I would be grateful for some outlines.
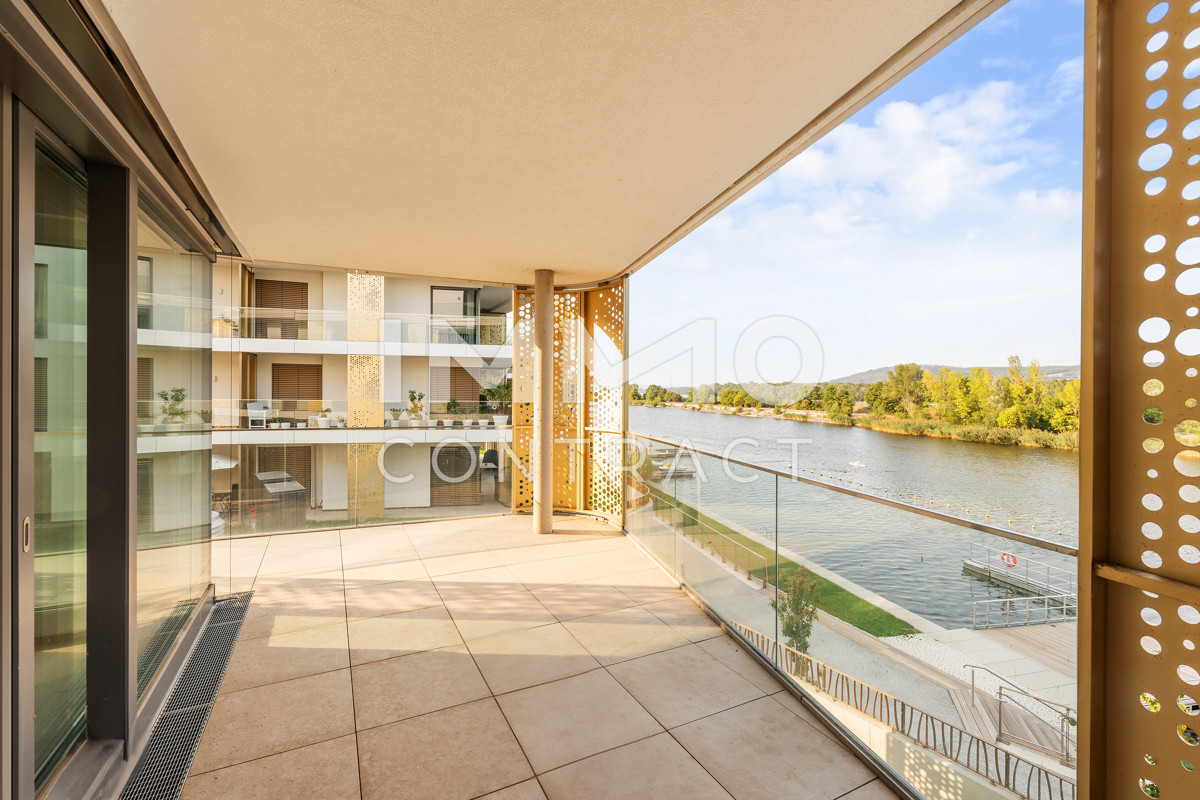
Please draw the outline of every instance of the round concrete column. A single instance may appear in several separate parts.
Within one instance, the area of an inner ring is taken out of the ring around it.
[[[534,389],[532,458],[533,462],[533,532],[540,534],[552,533],[553,481],[553,384],[554,272],[550,270],[536,270],[534,280]]]

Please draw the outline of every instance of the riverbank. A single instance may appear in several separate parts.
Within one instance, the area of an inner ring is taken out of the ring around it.
[[[806,568],[811,579],[817,583],[819,598],[815,604],[818,609],[872,635],[880,638],[918,633],[917,628],[864,598],[848,590],[825,575]],[[776,552],[771,546],[737,531],[712,517],[669,496],[660,489],[647,485],[647,489],[656,502],[679,509],[692,523],[677,526],[684,535],[699,535],[701,526],[732,541],[766,559],[765,584],[773,586],[777,584],[777,572],[786,573],[800,569],[802,565],[780,552],[776,568]]]
[[[662,407],[732,416],[775,419],[862,428],[878,432],[998,445],[1067,450],[1077,450],[1079,445],[1078,431],[1060,433],[1030,429],[956,425],[933,420],[911,419],[879,416],[870,414],[833,415],[820,411],[780,411],[775,408],[740,408],[710,404],[682,403],[663,403],[659,404],[636,404],[648,408]]]

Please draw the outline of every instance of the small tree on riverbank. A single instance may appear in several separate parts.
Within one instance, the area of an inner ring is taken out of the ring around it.
[[[817,581],[811,578],[807,569],[801,566],[796,569],[785,572],[779,576],[778,583],[779,597],[771,602],[771,607],[778,613],[781,634],[786,637],[786,644],[801,653],[807,652],[811,632],[816,616],[820,596]]]

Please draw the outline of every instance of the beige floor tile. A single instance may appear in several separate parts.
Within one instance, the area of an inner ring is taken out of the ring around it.
[[[340,546],[340,530],[328,530],[303,533],[276,534],[271,537],[271,544],[269,550],[284,549],[336,547]]]
[[[334,591],[316,595],[303,595],[272,603],[252,601],[240,632],[239,641],[286,633],[345,622],[346,608],[343,591]]]
[[[669,625],[678,633],[691,641],[696,642],[720,636],[724,637],[724,632],[716,622],[686,595],[669,600],[646,604],[644,608]]]
[[[399,560],[382,561],[369,564],[347,566],[343,569],[346,588],[361,588],[386,583],[390,583],[428,577],[421,560],[415,559],[407,561]]]
[[[534,595],[527,591],[515,591],[493,596],[463,600],[450,600],[445,603],[465,641],[517,629],[527,628],[556,623],[556,619],[540,602]]]
[[[348,567],[397,562],[412,561],[420,557],[412,545],[405,541],[394,543],[365,543],[343,544],[341,549],[342,553],[342,564]]]
[[[350,666],[345,621],[339,623],[239,641],[235,647],[220,689],[223,694],[324,672],[344,669]]]
[[[356,737],[351,735],[281,753],[238,765],[188,777],[180,800],[357,800],[360,796]]]
[[[700,641],[697,645],[763,691],[769,694],[777,692],[782,688],[779,682],[747,652],[742,649],[729,635]]]
[[[315,548],[270,548],[264,557],[258,571],[258,576],[279,575],[308,574],[331,571],[342,566],[340,546]]]
[[[847,794],[838,800],[895,800],[899,796],[878,778]]]
[[[507,719],[536,772],[543,772],[662,731],[661,727],[605,670],[595,670],[577,676],[503,695],[497,698]]]
[[[340,542],[343,547],[352,546],[372,546],[411,545],[406,526],[402,524],[394,524],[390,525],[343,529],[340,532]]]
[[[413,653],[463,644],[452,619],[444,607],[437,606],[403,613],[350,621],[348,627],[351,663],[355,665],[397,657]]]
[[[259,602],[271,603],[307,595],[314,595],[344,590],[343,571],[339,569],[318,573],[307,573],[296,575],[279,575],[259,576],[254,583],[255,600]]]
[[[730,796],[669,734],[663,733],[574,763],[541,775],[540,779],[549,800],[617,800],[636,797],[653,798],[686,798],[690,800],[729,800]]]
[[[674,729],[671,734],[735,797],[809,798],[837,798],[876,777],[852,755],[769,697],[760,699]]]
[[[692,645],[669,650],[611,666],[608,671],[665,727],[669,729],[763,696],[763,692],[696,646]]]
[[[632,607],[567,621],[562,624],[603,664],[607,665],[688,644],[688,640],[679,635],[671,627],[640,607]]]
[[[562,557],[514,565],[510,568],[519,581],[532,588],[564,584],[588,579],[620,574],[645,566],[646,558],[639,551],[622,549]]]
[[[532,779],[483,796],[480,800],[546,800],[546,797],[540,785],[536,779]]]
[[[575,638],[559,623],[527,629],[520,629],[469,641],[468,646],[493,693],[500,694],[568,677],[599,668],[599,664]]]
[[[493,554],[486,550],[447,555],[441,555],[423,558],[425,567],[429,575],[435,577],[502,566],[500,560]]]
[[[360,767],[364,800],[390,800],[402,796],[408,800],[465,800],[532,778],[532,772],[503,716],[492,699],[485,699],[364,731],[359,734]]]
[[[421,538],[449,533],[457,533],[466,532],[471,530],[464,521],[456,519],[447,519],[426,522],[406,523],[405,530],[410,539],[414,541]]]
[[[506,567],[495,567],[488,569],[457,573],[432,578],[444,602],[490,596],[506,593],[525,590],[525,586],[518,581]]]
[[[681,597],[681,591],[677,585],[657,567],[600,579],[608,585],[613,586],[638,603],[651,603]]]
[[[790,711],[803,721],[810,725],[833,742],[837,742],[831,731],[821,723],[819,719],[794,696],[788,690],[784,689],[770,695],[774,700]]]
[[[634,605],[634,601],[612,586],[594,585],[566,584],[559,586],[546,587],[534,590],[535,595],[543,605],[561,621],[598,614],[627,607]]]
[[[441,599],[432,581],[424,576],[416,579],[384,584],[379,584],[358,588],[347,588],[345,593],[346,613],[350,619],[362,619],[399,613],[441,605]]]
[[[263,686],[218,696],[192,765],[191,774],[198,774],[347,735],[355,732],[350,670],[346,669]]]
[[[359,731],[491,696],[491,692],[481,676],[471,655],[465,647],[450,647],[357,666],[353,670],[356,723]]]

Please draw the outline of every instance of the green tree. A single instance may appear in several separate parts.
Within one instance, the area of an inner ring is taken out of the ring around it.
[[[923,376],[922,371],[916,363],[897,364],[888,376],[888,386],[894,395],[900,408],[910,416],[918,416],[925,403],[923,388]]]
[[[655,384],[649,384],[645,391],[643,399],[648,402],[660,402],[665,398],[666,391],[662,386]]]
[[[717,396],[717,404],[724,406],[735,406],[738,398],[738,390],[731,386],[727,386],[722,388]]]
[[[807,569],[802,567],[782,573],[778,582],[779,595],[777,599],[771,601],[771,607],[778,613],[780,630],[785,637],[787,645],[802,653],[807,652],[812,628],[816,617],[819,600],[819,591],[817,582],[810,576]]]
[[[1079,430],[1080,416],[1081,384],[1080,380],[1070,380],[1063,385],[1053,400],[1053,409],[1050,415],[1050,423],[1054,430],[1061,432]],[[1161,423],[1161,410],[1158,414]]]
[[[643,399],[641,393],[640,395],[638,384],[629,384],[629,401],[639,401]]]

